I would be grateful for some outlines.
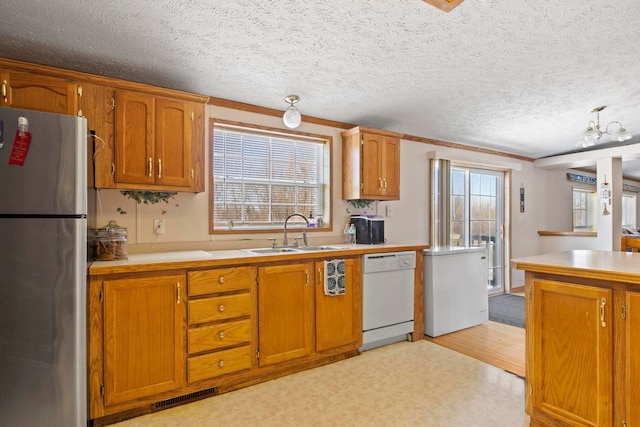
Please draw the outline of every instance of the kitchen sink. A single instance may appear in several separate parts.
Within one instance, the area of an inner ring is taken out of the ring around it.
[[[313,251],[332,250],[338,250],[342,249],[342,248],[331,246],[326,246],[322,245],[324,246],[312,246],[300,247],[296,248],[297,250],[302,251]]]
[[[246,249],[245,251],[250,253],[259,254],[269,254],[286,253],[290,253],[301,252],[296,248],[283,247],[279,248],[270,248],[250,249]]]
[[[267,254],[290,253],[297,253],[311,251],[336,250],[338,250],[342,248],[331,246],[327,246],[323,245],[321,246],[309,246],[287,247],[268,248],[250,249],[244,249],[243,251],[255,254]]]

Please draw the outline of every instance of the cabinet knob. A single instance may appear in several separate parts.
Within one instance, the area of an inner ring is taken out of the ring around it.
[[[218,280],[219,284],[224,284],[225,282],[224,276],[220,276]]]
[[[221,304],[218,308],[219,312],[224,312],[226,308],[225,305]]]
[[[218,335],[220,339],[222,339],[226,336],[225,335],[224,331],[220,331]]]
[[[221,368],[224,367],[225,364],[223,360],[221,360],[218,362],[218,366]]]

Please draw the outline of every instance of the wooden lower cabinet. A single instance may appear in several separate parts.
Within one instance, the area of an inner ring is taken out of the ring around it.
[[[324,262],[316,262],[317,281],[315,286],[316,308],[315,324],[316,340],[316,351],[321,352],[343,346],[351,345],[359,348],[362,343],[362,308],[361,263],[359,258],[345,259],[345,295],[325,296],[323,283],[324,277]]]
[[[362,341],[362,312],[361,257],[345,258],[346,291],[344,295],[328,296],[323,292],[324,262],[312,259],[287,263],[281,262],[190,270],[89,276],[89,416],[99,424],[115,422],[124,412],[129,416],[143,413],[156,404],[163,406],[177,398],[187,401],[190,396],[228,391],[356,355]]]
[[[612,318],[613,306],[612,291],[608,289],[558,282],[550,280],[535,280],[533,284],[533,346],[533,365],[532,381],[533,411],[532,418],[552,425],[591,426],[604,426],[612,424],[613,404],[613,325]]]
[[[106,407],[133,401],[180,388],[183,384],[184,372],[184,305],[180,300],[181,289],[185,284],[185,274],[165,275],[104,281],[104,403]]]
[[[262,267],[258,268],[258,302],[260,366],[266,366],[310,355],[313,350],[314,299],[313,272],[314,262],[279,265]]]
[[[187,331],[187,379],[189,383],[214,379],[223,375],[250,369],[255,365],[256,355],[255,349],[256,333],[255,322],[256,314],[256,268],[247,266],[234,268],[221,268],[189,272]]]
[[[624,363],[625,370],[624,375],[624,396],[625,416],[623,420],[627,427],[640,426],[640,352],[638,346],[640,342],[640,293],[636,292],[625,292],[625,305],[624,310],[626,321],[626,325]]]

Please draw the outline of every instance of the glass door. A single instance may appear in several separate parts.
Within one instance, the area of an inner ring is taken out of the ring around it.
[[[484,246],[488,247],[489,267],[489,282],[488,289],[490,294],[504,292],[504,272],[503,268],[504,248],[504,199],[503,195],[504,181],[504,173],[499,171],[476,169],[457,166],[452,165],[450,173],[450,239],[451,245],[460,246]]]

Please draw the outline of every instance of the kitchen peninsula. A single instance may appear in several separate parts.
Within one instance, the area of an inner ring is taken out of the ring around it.
[[[531,426],[632,426],[640,424],[640,355],[636,346],[640,339],[640,254],[614,251],[574,250],[563,252],[515,259],[511,261],[512,267],[525,271],[526,327],[527,412],[531,417]]]
[[[344,245],[309,247],[300,250],[266,254],[249,250],[191,251],[140,254],[129,255],[129,259],[91,263],[88,270],[88,374],[89,414],[92,425],[96,426],[236,389],[357,355],[362,342],[362,256],[366,254],[413,250],[417,253],[414,280],[415,299],[413,340],[423,339],[422,300],[422,251],[427,244],[385,244],[379,245]],[[329,297],[324,291],[324,260],[344,259],[345,294]]]

